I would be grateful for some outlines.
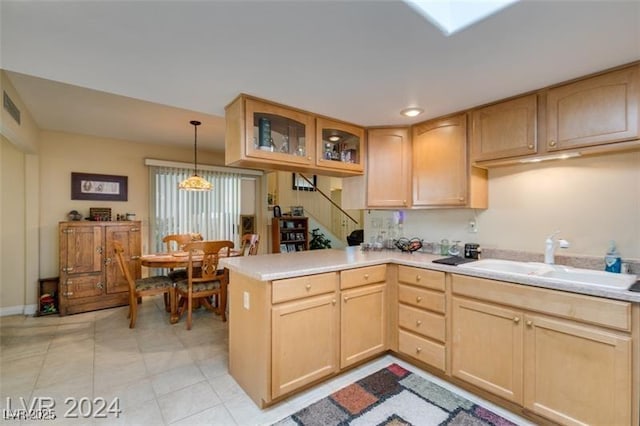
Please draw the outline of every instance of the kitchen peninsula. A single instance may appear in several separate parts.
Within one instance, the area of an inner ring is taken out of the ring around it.
[[[438,256],[421,253],[408,254],[395,251],[363,252],[353,246],[345,250],[328,250],[224,259],[224,266],[230,269],[229,302],[229,369],[231,374],[258,406],[266,407],[296,392],[389,351],[413,364],[534,420],[550,420],[562,424],[637,424],[640,393],[640,294],[629,291],[554,283],[542,277],[519,277],[507,274],[476,271],[432,263]]]

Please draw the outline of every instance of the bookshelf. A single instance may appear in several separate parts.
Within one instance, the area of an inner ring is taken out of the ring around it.
[[[308,217],[284,216],[272,219],[272,252],[277,253],[301,251],[309,250],[309,242]]]

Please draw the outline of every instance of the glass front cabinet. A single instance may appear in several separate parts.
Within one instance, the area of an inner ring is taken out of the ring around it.
[[[337,176],[346,176],[362,174],[364,170],[364,129],[353,125],[319,117],[312,113],[273,103],[242,94],[226,107],[225,163],[229,165],[264,169],[300,171]]]
[[[316,162],[319,167],[323,168],[357,172],[363,173],[364,167],[364,128],[323,118],[317,118],[316,123]]]

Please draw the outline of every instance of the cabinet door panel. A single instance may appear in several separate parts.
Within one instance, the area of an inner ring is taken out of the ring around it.
[[[106,250],[105,257],[106,279],[106,292],[111,293],[126,292],[129,290],[127,281],[121,273],[114,256],[113,251],[113,242],[117,241],[121,243],[124,249],[124,258],[126,265],[130,268],[131,276],[135,279],[141,277],[141,264],[139,259],[141,250],[140,235],[140,228],[136,225],[123,225],[106,226]]]
[[[338,319],[336,294],[330,294],[277,305],[272,308],[272,339],[271,368],[272,376],[271,387],[272,399],[283,395],[321,378],[330,375],[338,370]]]
[[[316,150],[316,160],[318,167],[324,168],[348,170],[359,172],[363,172],[364,156],[364,129],[353,125],[317,117],[316,122],[316,127],[317,131],[316,136],[317,145]]]
[[[532,315],[525,318],[524,395],[524,406],[536,413],[563,424],[579,425],[588,424],[631,424],[631,392],[632,388],[631,359],[631,338],[570,322]]]
[[[555,88],[549,90],[547,96],[547,150],[551,151],[630,140],[638,138],[640,85],[640,66],[634,66]]]
[[[341,313],[341,348],[340,367],[343,368],[381,352],[386,349],[386,309],[385,284],[381,284],[358,288],[342,292]]]
[[[79,299],[87,297],[98,296],[104,294],[104,284],[102,281],[102,274],[76,274],[68,276],[61,284],[63,296],[69,299]]]
[[[409,129],[369,129],[368,134],[367,197],[367,206],[372,207],[408,207],[410,203],[411,189],[411,143]]]
[[[464,206],[467,201],[467,186],[468,178],[466,115],[462,114],[454,117],[416,125],[413,134],[413,198],[412,205],[417,206]]]
[[[531,95],[492,105],[473,111],[472,116],[471,142],[472,154],[472,161],[490,160],[537,153],[537,95]]]
[[[98,226],[68,226],[61,228],[60,232],[61,252],[61,263],[60,267],[70,274],[97,272],[102,271],[102,252],[103,248],[102,231],[102,227]]]
[[[523,340],[522,313],[509,309],[469,300],[454,298],[452,316],[452,375],[513,402],[522,404],[522,380]]]

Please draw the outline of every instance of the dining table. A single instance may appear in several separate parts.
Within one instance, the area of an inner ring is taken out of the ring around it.
[[[151,268],[165,268],[169,269],[178,268],[187,268],[189,263],[189,252],[177,251],[175,252],[164,252],[147,254],[140,256],[141,264],[143,266]],[[170,321],[171,324],[178,322],[179,318],[177,311],[178,304],[176,299],[176,302],[171,304]],[[239,250],[230,249],[228,256],[225,249],[222,250],[226,253],[220,255],[223,257],[232,257],[241,256],[242,252]],[[198,267],[202,259],[202,255],[193,255],[194,267]]]

